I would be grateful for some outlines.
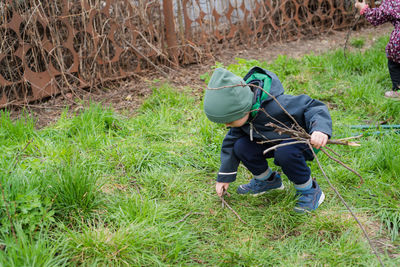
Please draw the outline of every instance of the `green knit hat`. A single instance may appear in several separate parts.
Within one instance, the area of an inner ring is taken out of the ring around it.
[[[207,87],[204,99],[204,111],[209,120],[218,123],[228,123],[242,118],[250,111],[252,106],[253,94],[250,88],[246,84],[244,80],[225,69],[221,68],[217,68],[214,72]],[[239,84],[245,85],[243,87]],[[221,88],[219,89],[212,89],[214,88]]]

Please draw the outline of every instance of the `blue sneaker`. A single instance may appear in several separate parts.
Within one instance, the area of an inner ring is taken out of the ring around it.
[[[283,186],[282,180],[278,172],[273,172],[268,180],[259,180],[254,178],[250,180],[250,183],[242,185],[240,185],[237,189],[237,193],[240,194],[249,194],[255,196],[257,196],[265,193],[270,190],[274,189],[278,189],[280,190],[284,189],[284,184]]]
[[[297,196],[299,197],[295,206],[294,211],[298,213],[302,213],[309,212],[318,208],[320,204],[324,201],[325,197],[325,195],[324,194],[315,180],[313,180],[313,183],[311,188],[307,190],[297,190],[296,195]]]

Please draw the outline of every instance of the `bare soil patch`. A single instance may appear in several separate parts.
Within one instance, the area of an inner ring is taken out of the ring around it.
[[[259,48],[245,47],[238,49],[226,49],[222,52],[215,55],[201,64],[195,64],[183,67],[177,70],[170,72],[168,78],[155,71],[147,73],[145,76],[138,76],[106,84],[100,89],[93,89],[90,91],[81,90],[62,94],[27,105],[9,108],[12,117],[17,118],[21,116],[23,110],[35,118],[37,127],[41,128],[57,120],[64,109],[67,108],[72,112],[77,112],[90,102],[99,102],[106,106],[112,106],[115,110],[123,112],[126,114],[134,114],[135,111],[141,104],[152,92],[151,88],[157,85],[154,81],[158,79],[158,83],[168,82],[179,88],[188,86],[193,89],[194,94],[200,96],[205,85],[200,79],[200,75],[210,70],[210,67],[214,65],[216,61],[222,62],[226,64],[234,63],[236,58],[254,59],[269,62],[275,59],[278,55],[286,55],[289,57],[299,58],[306,54],[312,53],[319,54],[331,50],[344,47],[348,31],[339,31],[322,35],[315,38],[283,43],[273,43],[267,47]],[[389,23],[378,27],[367,27],[351,33],[350,39],[355,38],[361,38],[365,40],[365,46],[361,49],[366,49],[370,47],[376,39],[391,32],[393,28]],[[346,49],[350,50],[355,49],[348,44]]]

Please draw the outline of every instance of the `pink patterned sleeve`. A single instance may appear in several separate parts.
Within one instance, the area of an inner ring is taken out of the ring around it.
[[[391,1],[383,1],[381,5],[377,8],[367,8],[364,10],[362,10],[365,17],[371,24],[375,26],[388,22],[392,17],[393,7],[387,3]]]
[[[368,4],[364,6],[360,11],[360,15],[363,15],[368,8],[369,10],[369,5]]]

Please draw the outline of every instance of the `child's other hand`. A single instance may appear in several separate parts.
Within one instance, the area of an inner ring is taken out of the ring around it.
[[[361,2],[360,2],[357,0],[356,0],[355,5],[355,6],[359,11],[363,9],[367,4],[366,4],[365,0],[364,0]]]
[[[327,143],[328,139],[328,135],[319,131],[314,131],[311,135],[310,143],[313,144],[311,145],[317,149],[321,148],[319,147],[324,147]]]
[[[227,190],[229,186],[229,183],[227,183],[217,182],[216,185],[216,191],[218,195],[218,196],[222,197]]]

